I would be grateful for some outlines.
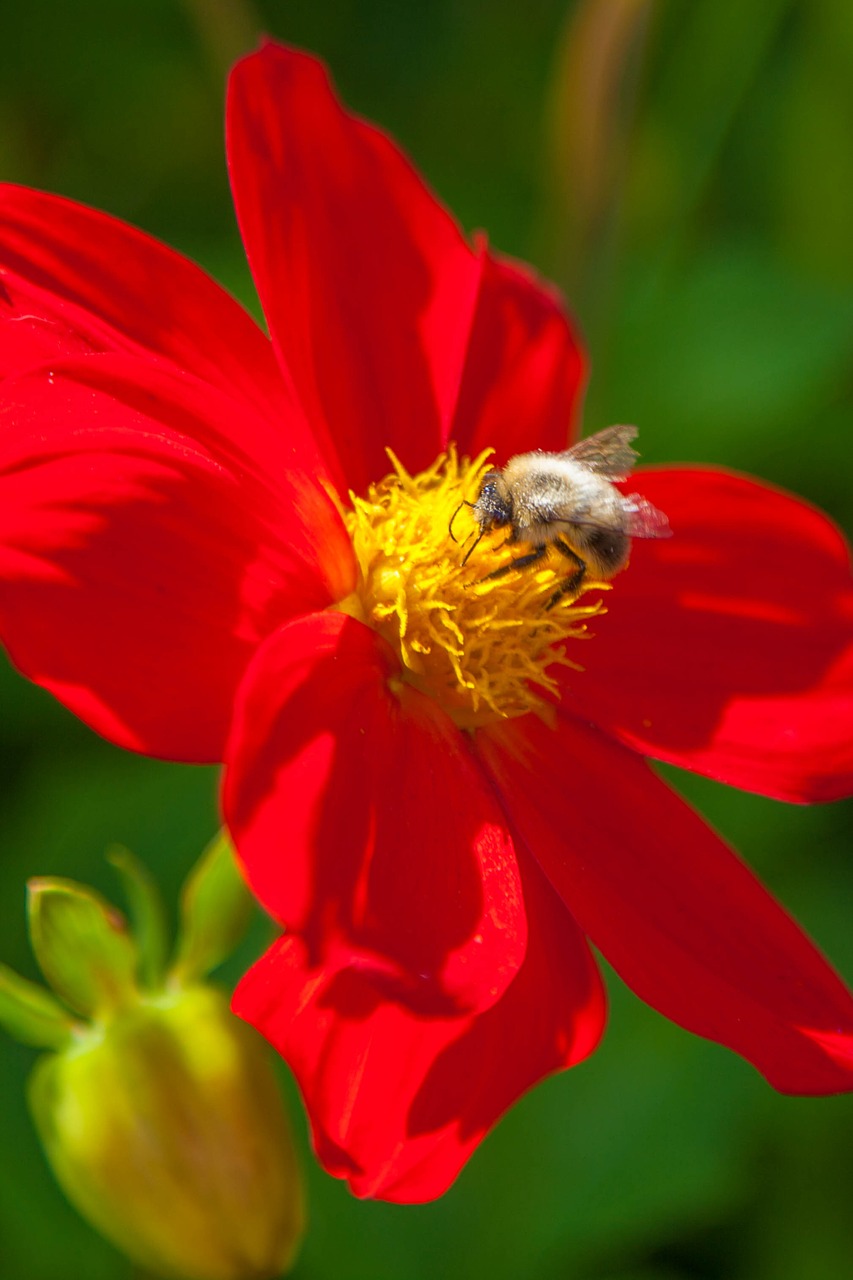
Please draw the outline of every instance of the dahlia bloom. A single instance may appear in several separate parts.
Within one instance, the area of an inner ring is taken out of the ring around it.
[[[523,450],[565,448],[584,381],[584,359],[558,297],[525,269],[466,239],[391,140],[342,108],[317,60],[269,43],[231,73],[226,146],[237,213],[271,338],[193,264],[117,220],[54,197],[9,186],[0,193],[0,373],[3,377],[0,443],[0,631],[14,663],[114,743],[171,760],[224,762],[223,808],[254,894],[287,931],[240,983],[234,1006],[281,1050],[300,1081],[321,1161],[360,1194],[414,1202],[441,1194],[497,1117],[533,1082],[590,1054],[602,1033],[606,1003],[590,940],[639,996],[685,1028],[740,1052],[780,1091],[821,1094],[853,1088],[853,999],[831,968],[729,848],[649,768],[648,756],[783,800],[827,800],[853,792],[853,587],[845,542],[825,517],[794,497],[742,476],[711,468],[639,469],[630,486],[670,517],[673,539],[635,543],[630,564],[607,589],[592,582],[548,610],[560,564],[488,577],[513,554],[488,535],[468,559],[447,532],[453,511],[476,495],[484,469]],[[464,507],[453,529],[474,532]]]

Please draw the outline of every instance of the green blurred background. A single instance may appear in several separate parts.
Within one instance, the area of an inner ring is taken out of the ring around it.
[[[214,0],[33,0],[4,7],[0,21],[0,177],[62,192],[133,221],[189,254],[255,308],[229,200],[221,139],[225,68],[264,31],[321,52],[350,104],[393,131],[468,229],[486,228],[496,247],[532,261],[564,285],[586,330],[594,368],[585,422],[590,431],[615,421],[638,422],[645,459],[718,461],[796,489],[853,531],[853,7],[848,0],[584,0],[312,0],[311,4]],[[474,1277],[592,1280],[847,1280],[853,1272],[853,1098],[783,1099],[734,1055],[671,1027],[612,979],[612,1025],[593,1060],[539,1088],[509,1114],[442,1201],[410,1210],[356,1201],[305,1158],[312,1225],[295,1273],[299,1280]],[[170,896],[216,825],[216,773],[140,760],[108,746],[5,666],[0,669],[0,953],[31,975],[23,911],[25,879],[33,873],[67,874],[116,893],[102,859],[106,844],[120,839],[150,862]],[[849,979],[853,979],[853,808],[847,803],[815,809],[789,808],[668,771],[668,775],[739,848]],[[19,1280],[127,1280],[132,1268],[77,1218],[53,1184],[25,1113],[22,1090],[35,1054],[0,1039],[0,1274]]]

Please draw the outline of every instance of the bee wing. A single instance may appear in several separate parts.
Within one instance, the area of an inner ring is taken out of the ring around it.
[[[623,497],[624,508],[628,516],[628,532],[631,537],[662,538],[673,536],[667,516],[646,499],[638,494],[628,494]]]
[[[638,429],[632,425],[617,425],[605,429],[576,443],[560,456],[582,464],[591,471],[613,480],[623,480],[631,473],[638,453],[630,446],[630,442],[637,437]]]

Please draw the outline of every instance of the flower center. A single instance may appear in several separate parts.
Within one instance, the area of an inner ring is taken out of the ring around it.
[[[480,526],[464,502],[477,499],[492,449],[473,460],[459,459],[453,446],[427,470],[411,477],[388,449],[394,470],[361,498],[351,494],[352,509],[344,515],[360,569],[359,586],[339,607],[376,629],[399,654],[403,678],[439,703],[460,727],[469,729],[532,711],[547,717],[560,688],[551,669],[560,665],[582,669],[567,657],[562,641],[586,634],[585,620],[603,610],[600,601],[579,606],[578,597],[591,587],[600,589],[608,584],[584,580],[577,592],[564,594],[551,608],[547,607],[572,570],[565,558],[551,552],[536,564],[495,577],[487,576],[532,550],[525,542],[507,546],[507,528],[488,533],[471,549]]]

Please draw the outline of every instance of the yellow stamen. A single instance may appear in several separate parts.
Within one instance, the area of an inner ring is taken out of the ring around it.
[[[399,652],[403,679],[436,700],[463,729],[533,712],[548,717],[559,688],[550,668],[561,665],[581,669],[567,657],[562,641],[585,636],[585,620],[603,611],[600,600],[580,606],[576,598],[590,588],[607,588],[607,583],[584,581],[578,594],[565,596],[551,609],[545,608],[568,574],[565,558],[550,554],[535,566],[488,580],[486,576],[530,549],[523,544],[508,546],[506,529],[484,536],[464,565],[466,549],[450,536],[450,522],[463,500],[476,500],[492,450],[486,450],[473,460],[459,459],[453,446],[419,475],[411,476],[389,449],[393,472],[371,488],[365,498],[350,494],[352,509],[345,516],[360,569],[359,587],[336,607],[375,628]],[[453,523],[454,535],[470,545],[480,526],[464,505]]]

